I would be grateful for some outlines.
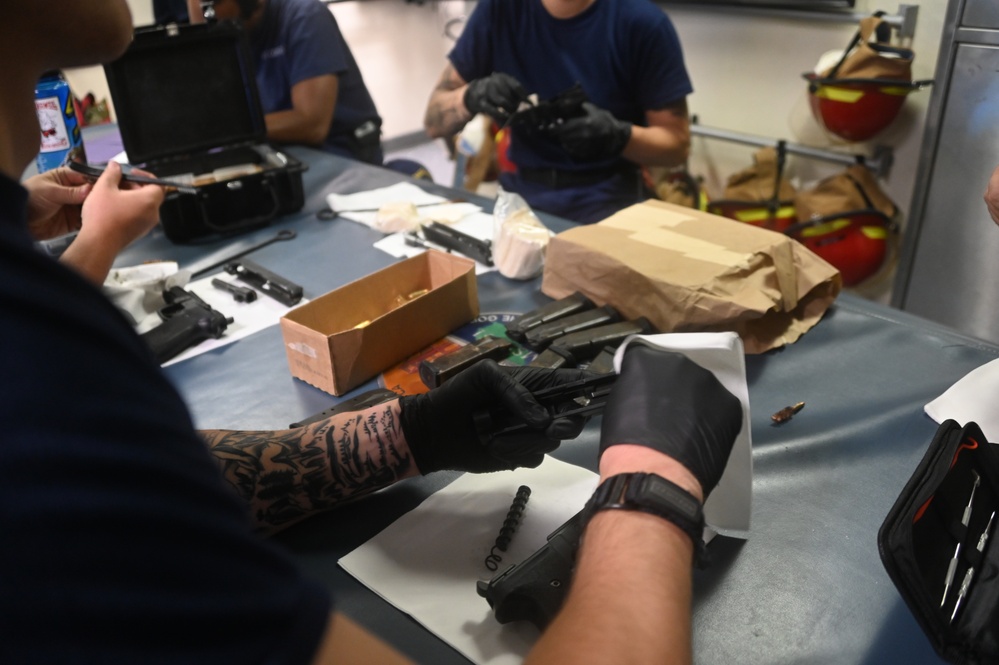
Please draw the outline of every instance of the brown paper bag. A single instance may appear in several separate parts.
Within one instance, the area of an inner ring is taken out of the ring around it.
[[[789,200],[795,195],[795,189],[783,174],[782,162],[776,149],[772,147],[765,147],[754,153],[754,165],[729,177],[723,196],[725,200],[754,201]]]
[[[840,272],[793,239],[781,234],[707,213],[652,200],[626,208],[598,224],[575,227],[554,237],[549,245],[542,286],[543,293],[557,299],[579,291],[601,305],[610,304],[628,318],[646,317],[662,332],[737,331],[748,353],[759,353],[791,343],[816,324],[841,290]]]
[[[914,56],[913,51],[905,48],[893,47],[889,44],[890,38],[889,24],[883,23],[880,12],[860,20],[860,28],[839,62],[827,71],[822,73],[821,78],[849,79],[891,79],[911,81],[911,66]],[[879,26],[884,26],[882,30],[878,30]]]
[[[859,164],[849,166],[844,172],[823,180],[813,189],[798,192],[794,199],[798,220],[803,221],[860,210],[871,209],[879,211],[889,219],[893,219],[898,213],[898,208],[894,203],[882,190],[873,174],[869,169]]]

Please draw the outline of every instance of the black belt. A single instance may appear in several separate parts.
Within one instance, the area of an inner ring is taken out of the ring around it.
[[[583,171],[573,171],[553,169],[523,168],[519,167],[516,174],[525,181],[543,185],[555,189],[592,185],[619,175],[637,175],[637,168],[617,167],[610,169]]]

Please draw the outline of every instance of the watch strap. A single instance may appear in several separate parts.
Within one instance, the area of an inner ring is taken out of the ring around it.
[[[674,523],[690,537],[694,546],[694,563],[704,560],[705,544],[703,539],[704,521],[701,501],[676,484],[656,474],[639,472],[620,474],[611,477],[600,484],[588,502],[585,509],[587,522],[597,511],[619,509],[643,512],[655,515]]]

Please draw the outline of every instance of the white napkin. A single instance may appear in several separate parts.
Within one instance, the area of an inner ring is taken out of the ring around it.
[[[750,527],[752,488],[752,462],[750,412],[743,343],[735,332],[714,333],[676,333],[629,337],[619,348],[615,357],[615,370],[619,371],[625,347],[638,340],[673,351],[682,353],[700,366],[713,372],[722,384],[741,401],[743,412],[743,425],[734,445],[726,467],[717,486],[712,492],[704,506],[704,514],[706,523],[705,540],[709,541],[715,532],[728,536],[746,538]]]
[[[994,407],[994,402],[999,392],[999,358],[975,369],[954,384],[938,397],[925,405],[924,410],[937,424],[952,418],[963,426],[970,422],[976,422],[990,442],[999,442],[999,413]]]

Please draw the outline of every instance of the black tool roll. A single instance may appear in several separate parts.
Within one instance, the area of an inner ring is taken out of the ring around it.
[[[938,653],[950,663],[999,663],[999,548],[995,544],[999,503],[999,453],[974,422],[962,427],[952,419],[941,424],[928,450],[886,518],[878,534],[879,553],[886,570],[908,606]]]

